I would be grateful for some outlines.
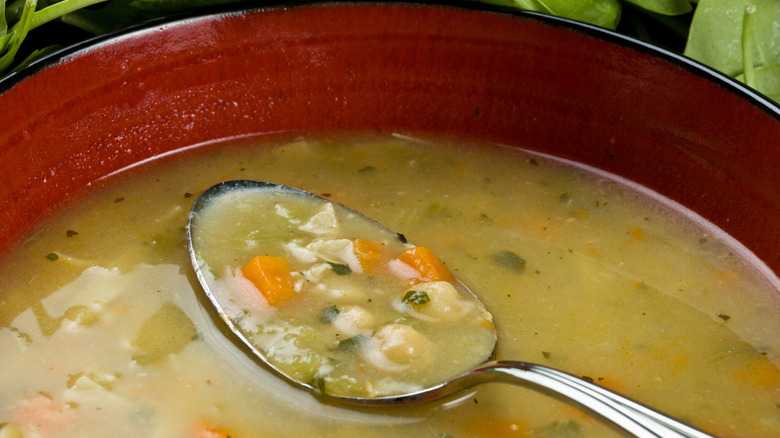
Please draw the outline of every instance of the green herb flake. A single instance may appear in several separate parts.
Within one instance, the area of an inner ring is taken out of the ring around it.
[[[66,233],[66,237],[70,238],[71,237],[78,235],[78,232],[77,232],[73,230],[67,230]]]
[[[516,273],[522,273],[524,270],[527,262],[522,258],[512,251],[505,250],[497,253],[492,256],[492,259],[495,264],[499,266],[507,269]]]
[[[541,437],[574,438],[581,437],[583,433],[583,427],[575,421],[570,420],[568,421],[556,421],[549,424],[536,430],[536,435]]]
[[[55,261],[59,259],[59,255],[53,251],[45,256],[47,260],[51,261]]]
[[[320,394],[325,394],[326,392],[325,385],[326,387],[326,381],[324,377],[317,377],[314,383]]]
[[[430,302],[430,298],[427,292],[419,290],[411,290],[406,293],[402,300],[403,304],[412,305],[412,304],[419,305],[424,304]]]
[[[319,316],[319,321],[326,324],[332,322],[341,311],[337,307],[335,304],[328,307],[324,308],[321,312]]]
[[[368,340],[367,336],[359,334],[358,335],[342,340],[338,342],[337,350],[341,352],[353,352],[357,350]]]
[[[331,267],[332,270],[338,275],[348,275],[352,273],[352,272],[351,268],[347,265],[345,264],[341,264],[329,262],[328,263]]]
[[[373,166],[368,165],[358,170],[358,173],[365,174],[370,174],[376,172],[377,168]]]
[[[568,192],[562,193],[559,198],[559,200],[563,203],[564,203],[568,202],[571,198],[570,194]]]

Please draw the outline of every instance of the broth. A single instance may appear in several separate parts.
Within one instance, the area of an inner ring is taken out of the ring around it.
[[[780,306],[776,280],[727,236],[672,203],[622,180],[545,157],[508,148],[426,142],[403,138],[386,137],[298,141],[277,145],[257,139],[251,144],[227,144],[176,155],[118,175],[44,225],[5,259],[0,274],[0,433],[9,436],[150,436],[154,437],[229,436],[405,436],[466,437],[529,436],[591,437],[618,436],[611,427],[575,408],[527,389],[500,384],[485,385],[445,403],[406,409],[359,411],[324,405],[257,366],[221,335],[198,302],[194,277],[184,243],[184,225],[193,197],[217,182],[230,179],[258,179],[309,190],[361,212],[418,244],[430,247],[460,279],[479,295],[492,315],[499,334],[498,358],[536,362],[582,376],[721,436],[771,437],[780,434]]]
[[[194,261],[222,318],[285,375],[328,395],[368,398],[410,394],[444,382],[490,359],[497,338],[490,313],[457,280],[429,248],[414,246],[399,235],[341,205],[286,188],[245,183],[226,192],[222,183],[215,188],[218,195],[196,203],[190,229]]]

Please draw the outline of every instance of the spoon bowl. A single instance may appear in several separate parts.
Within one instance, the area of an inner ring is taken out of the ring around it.
[[[244,310],[235,304],[242,298],[222,296],[225,290],[210,268],[211,261],[198,246],[210,241],[203,237],[213,230],[200,223],[204,214],[225,208],[238,195],[257,199],[277,197],[271,204],[263,204],[274,209],[273,215],[289,218],[291,213],[278,203],[278,197],[294,198],[322,206],[321,212],[328,208],[336,209],[352,220],[358,221],[386,242],[390,240],[411,247],[402,234],[393,232],[375,221],[333,201],[303,190],[267,182],[247,180],[235,180],[220,183],[204,191],[195,201],[189,215],[186,227],[188,250],[194,270],[209,304],[223,327],[223,332],[258,361],[292,384],[310,392],[325,402],[357,406],[394,406],[424,403],[448,397],[477,385],[493,382],[500,382],[525,386],[577,405],[606,419],[637,437],[710,437],[703,432],[593,383],[561,371],[535,364],[517,361],[495,360],[497,336],[491,317],[474,292],[453,277],[450,281],[469,308],[476,306],[475,314],[482,318],[480,326],[487,327],[487,337],[482,338],[483,348],[467,369],[407,390],[397,389],[390,393],[365,396],[330,390],[320,380],[307,381],[291,372],[289,367],[280,366],[256,340],[263,334],[248,332],[245,327]],[[289,219],[300,229],[304,229],[313,222],[322,223],[321,217],[315,222],[316,214],[310,221],[299,226],[300,221]],[[230,213],[231,225],[243,226],[242,218]],[[415,305],[405,302],[400,305],[408,311]],[[225,242],[224,235],[209,242]],[[241,204],[241,209],[254,208],[254,205]],[[416,350],[415,355],[422,355],[422,350]],[[313,233],[328,234],[316,229]],[[335,268],[336,262],[328,262]],[[323,226],[331,226],[326,221]],[[227,227],[219,227],[222,232]]]

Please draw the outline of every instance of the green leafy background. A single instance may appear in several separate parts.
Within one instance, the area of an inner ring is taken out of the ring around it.
[[[780,101],[780,43],[780,4],[780,0],[503,0],[483,0],[487,3],[559,16],[614,30],[688,56],[741,81],[776,101]],[[23,67],[36,58],[89,37],[110,32],[151,19],[211,6],[236,2],[240,0],[59,0],[0,0],[0,78]]]

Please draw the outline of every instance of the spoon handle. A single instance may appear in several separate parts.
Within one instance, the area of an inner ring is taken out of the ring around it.
[[[501,382],[526,386],[530,384],[537,389],[580,404],[602,416],[628,432],[640,438],[651,437],[669,438],[674,437],[701,438],[713,438],[709,435],[602,387],[561,371],[538,365],[514,361],[496,361],[486,363],[461,377],[456,385],[465,387],[490,382]]]

